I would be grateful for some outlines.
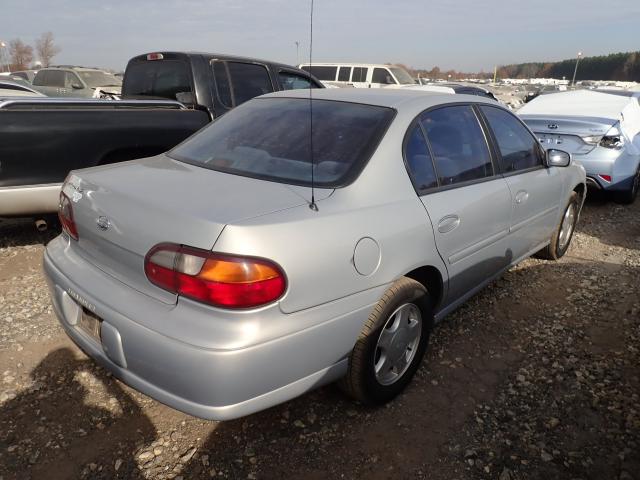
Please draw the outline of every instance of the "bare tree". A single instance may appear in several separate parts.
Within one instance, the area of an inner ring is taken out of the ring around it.
[[[12,70],[22,70],[28,68],[33,58],[33,48],[29,45],[26,44],[19,39],[14,39],[10,41],[9,48],[9,53],[12,65]]]
[[[36,51],[41,62],[43,67],[48,67],[50,64],[52,58],[61,51],[61,48],[54,44],[54,37],[52,32],[44,32],[36,42]]]

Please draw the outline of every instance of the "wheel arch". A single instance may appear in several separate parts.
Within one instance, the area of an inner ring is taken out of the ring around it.
[[[443,275],[437,267],[430,265],[425,265],[414,269],[404,274],[404,276],[417,281],[423,285],[427,290],[432,300],[434,312],[436,311],[442,302],[444,294],[444,282]]]

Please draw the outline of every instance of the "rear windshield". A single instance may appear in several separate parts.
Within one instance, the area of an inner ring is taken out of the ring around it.
[[[312,100],[312,122],[309,108],[311,103],[308,99],[288,98],[256,98],[231,111],[168,153],[172,158],[214,170],[284,183],[310,186],[312,175],[311,166],[313,157],[313,173],[315,185],[319,187],[334,188],[351,183],[360,172],[376,148],[394,115],[394,110],[383,107],[326,100]],[[312,142],[310,136],[311,122],[313,126]]]
[[[188,66],[185,62],[174,60],[156,60],[154,61],[142,61],[130,63],[126,70],[123,88],[123,95],[130,97],[144,96],[148,97],[165,98],[173,100],[177,100],[176,93],[192,93],[191,78]]]
[[[94,88],[98,87],[115,86],[122,86],[122,80],[114,75],[109,73],[97,71],[76,71],[89,87]]]

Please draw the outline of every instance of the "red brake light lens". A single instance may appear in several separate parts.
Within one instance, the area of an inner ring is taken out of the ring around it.
[[[161,60],[164,58],[162,53],[151,53],[149,55],[148,53],[146,57],[148,61],[154,60]]]
[[[145,259],[145,272],[148,279],[157,286],[174,293],[214,306],[233,309],[252,308],[268,304],[280,298],[286,290],[286,278],[281,268],[275,263],[265,259],[223,254],[172,244],[160,244],[150,250]]]
[[[72,204],[69,198],[65,193],[61,192],[60,195],[58,215],[62,228],[69,236],[75,240],[78,240],[78,233],[76,225],[74,220],[73,213]]]
[[[598,176],[605,181],[609,183],[611,182],[612,178],[610,175],[603,174],[599,174]]]

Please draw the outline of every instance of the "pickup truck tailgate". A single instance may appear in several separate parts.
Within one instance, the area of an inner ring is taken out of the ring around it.
[[[159,243],[168,242],[210,250],[227,223],[245,219],[304,204],[305,200],[286,185],[218,172],[176,161],[164,155],[73,172],[64,187],[64,192],[72,201],[74,219],[78,230],[79,240],[70,242],[81,256],[105,272],[141,292],[169,304],[177,302],[176,296],[157,287],[149,282],[144,273],[144,258],[151,248]]]

